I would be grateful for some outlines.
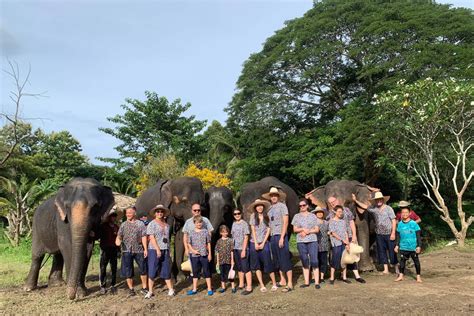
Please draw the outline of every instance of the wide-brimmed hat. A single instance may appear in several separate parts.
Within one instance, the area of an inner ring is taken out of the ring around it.
[[[267,213],[271,205],[271,203],[265,200],[259,199],[256,200],[248,206],[247,211],[250,214],[254,213],[255,209],[256,206],[260,205],[264,206],[264,208],[263,212],[266,213]]]
[[[374,192],[376,193],[372,196],[374,197],[369,198],[369,200],[384,199],[385,204],[390,198],[390,196],[385,196],[381,193],[383,192],[377,191],[379,192]]]
[[[280,189],[276,187],[271,187],[269,192],[267,193],[262,194],[262,197],[267,200],[270,200],[272,194],[273,195],[278,195],[281,202],[286,200],[286,193],[285,193]]]
[[[312,213],[316,213],[315,214],[319,212],[322,212],[324,215],[325,218],[327,215],[327,211],[326,209],[319,206],[317,206],[312,212]]]
[[[152,208],[149,213],[150,215],[150,216],[154,217],[157,210],[162,210],[164,211],[164,215],[162,216],[166,217],[169,216],[170,212],[170,210],[163,205],[161,204],[159,204]]]
[[[409,207],[411,204],[410,202],[402,200],[402,201],[399,202],[398,205],[399,208]]]
[[[356,263],[360,261],[360,255],[363,251],[363,247],[357,244],[351,242],[349,251],[345,250],[344,251],[341,258],[341,266],[344,268],[346,265]]]

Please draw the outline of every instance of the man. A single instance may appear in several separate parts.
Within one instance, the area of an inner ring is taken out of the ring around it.
[[[116,246],[115,242],[118,232],[119,228],[116,221],[118,215],[115,209],[112,209],[107,217],[105,222],[101,224],[100,229],[100,247],[101,251],[100,256],[100,273],[99,277],[100,281],[100,290],[102,294],[106,294],[107,291],[106,286],[106,269],[109,262],[111,267],[111,286],[110,290],[112,294],[116,294],[117,291],[115,286],[116,284],[117,256],[119,248]]]
[[[135,260],[139,268],[142,285],[141,294],[147,294],[147,267],[145,259],[147,256],[147,242],[146,227],[142,221],[136,219],[136,207],[131,207],[126,210],[126,216],[127,220],[120,226],[116,240],[116,245],[121,246],[122,254],[122,264],[121,269],[122,277],[126,278],[126,280],[129,290],[129,296],[133,296],[136,295],[133,285],[133,278],[134,274],[133,261]]]
[[[400,210],[396,215],[397,222],[400,222],[402,219],[401,214],[404,209],[407,209],[409,212],[409,218],[416,222],[418,225],[421,221],[421,218],[412,210],[408,207],[411,205],[408,201],[400,201],[398,204],[398,206]]]
[[[375,222],[376,239],[379,264],[383,264],[384,268],[383,272],[384,276],[389,274],[389,268],[388,266],[389,260],[391,265],[395,266],[396,274],[398,274],[398,261],[395,252],[396,227],[397,223],[393,209],[385,203],[391,198],[388,196],[384,196],[380,191],[375,193],[373,198],[369,199],[374,205],[370,206],[357,200],[354,194],[352,196],[354,202],[360,206],[359,212],[363,214],[366,210],[373,215]],[[387,253],[388,251],[388,258],[387,259]]]
[[[189,235],[195,228],[194,219],[197,215],[202,217],[203,223],[202,228],[207,230],[210,235],[211,235],[214,229],[209,219],[201,215],[201,207],[199,203],[195,203],[191,205],[191,209],[193,217],[189,218],[185,223],[183,229],[183,241],[185,249],[185,253],[188,257],[189,255]]]
[[[279,285],[286,287],[281,292],[289,292],[293,290],[292,275],[292,266],[288,243],[288,238],[287,233],[289,221],[289,214],[287,206],[280,201],[285,201],[286,194],[275,187],[271,187],[269,192],[262,195],[264,199],[270,200],[271,204],[268,214],[270,221],[271,249],[275,271],[275,272],[279,271],[280,275],[280,280]]]
[[[327,199],[330,210],[327,220],[334,218],[335,214],[334,208],[339,205],[343,207],[343,218],[346,223],[346,227],[348,227],[347,232],[349,238],[349,242],[357,244],[358,243],[355,223],[354,219],[355,219],[354,215],[349,208],[343,206],[340,200],[333,196],[332,196]],[[347,265],[347,270],[352,270],[356,281],[360,283],[367,283],[362,277],[361,279],[358,269],[357,263]]]

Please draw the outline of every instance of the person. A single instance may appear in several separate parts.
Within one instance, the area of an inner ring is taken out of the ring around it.
[[[317,233],[318,247],[318,266],[320,274],[320,283],[324,283],[325,273],[327,272],[328,264],[329,239],[328,232],[329,227],[328,226],[328,221],[325,220],[326,216],[325,209],[318,206],[315,210],[315,214],[317,218],[317,224],[319,228],[319,232]]]
[[[129,289],[129,296],[133,296],[136,295],[133,285],[134,268],[133,261],[135,261],[139,267],[140,277],[142,285],[141,293],[144,294],[148,293],[147,286],[147,265],[145,259],[148,253],[147,248],[146,228],[143,222],[136,219],[136,207],[131,207],[126,210],[126,221],[122,223],[119,229],[116,240],[116,245],[121,247],[122,255],[121,273],[122,277],[126,278],[126,282]]]
[[[234,223],[233,221],[231,232],[234,243],[234,256],[235,268],[238,272],[239,280],[239,284],[238,288],[243,291],[240,293],[243,295],[249,295],[252,291],[252,275],[250,271],[249,256],[249,238],[250,232],[248,223],[242,219],[242,211],[236,208],[233,213],[234,217]],[[244,290],[244,281],[246,285]]]
[[[185,223],[183,227],[183,242],[185,249],[185,255],[189,256],[189,234],[195,229],[194,218],[197,216],[201,216],[202,222],[202,228],[208,232],[210,236],[214,230],[214,229],[209,219],[201,215],[201,207],[199,203],[194,203],[191,205],[191,209],[193,217],[189,218]]]
[[[268,239],[270,235],[269,219],[267,214],[270,206],[270,203],[264,200],[256,199],[248,208],[249,213],[251,213],[249,223],[251,228],[250,251],[250,262],[251,270],[255,272],[260,285],[260,292],[268,292],[263,280],[262,269],[265,274],[269,274],[272,284],[271,291],[276,291],[278,288],[276,282],[274,270],[272,262],[272,257]]]
[[[421,231],[419,225],[410,216],[410,210],[407,208],[402,208],[401,215],[402,220],[398,223],[396,231],[396,245],[394,251],[400,254],[400,272],[396,282],[403,281],[404,277],[406,262],[411,257],[414,263],[416,271],[416,278],[417,282],[421,283],[421,268],[419,258],[418,256],[421,251]]]
[[[219,227],[219,231],[221,238],[217,241],[215,249],[217,266],[219,267],[221,280],[221,287],[218,291],[223,294],[226,290],[226,284],[229,280],[228,276],[231,269],[233,269],[234,265],[233,242],[232,238],[229,238],[229,229],[226,225],[222,225]],[[231,290],[234,295],[236,291],[234,279],[231,279]]]
[[[312,269],[316,289],[320,289],[319,279],[320,277],[319,273],[318,250],[318,239],[317,234],[320,231],[318,225],[317,217],[308,211],[308,201],[304,198],[299,201],[299,213],[294,216],[291,223],[293,226],[293,230],[297,235],[297,248],[299,253],[303,268],[304,284],[300,285],[300,288],[305,288],[310,286],[310,270]]]
[[[100,270],[99,274],[100,284],[100,290],[102,294],[106,294],[107,291],[106,286],[106,270],[108,263],[110,263],[111,269],[111,285],[110,290],[112,295],[117,293],[116,284],[117,260],[119,249],[116,245],[115,242],[119,228],[119,226],[115,223],[118,216],[116,209],[112,209],[108,215],[105,222],[101,223],[99,236],[100,240]]]
[[[159,277],[164,280],[168,290],[168,296],[174,296],[175,292],[171,280],[171,259],[169,251],[169,245],[170,231],[169,226],[166,222],[165,219],[170,213],[169,209],[160,204],[156,206],[150,211],[150,216],[155,219],[149,222],[146,232],[149,240],[148,247],[148,292],[145,296],[145,299],[149,299],[154,296],[153,289],[154,285],[154,281],[157,276],[159,270]]]
[[[212,259],[211,253],[210,236],[208,231],[203,228],[203,219],[199,214],[193,218],[194,224],[194,230],[189,233],[189,242],[188,246],[192,268],[193,276],[193,289],[188,291],[186,295],[193,295],[197,294],[197,285],[201,270],[207,285],[207,295],[211,297],[214,293],[211,284],[211,280],[210,263]]]
[[[353,212],[348,208],[343,206],[343,218],[346,223],[347,230],[349,241],[356,244],[358,243],[355,222],[355,218]],[[330,211],[328,216],[328,220],[329,219],[333,218],[335,214],[334,210],[335,206],[339,205],[341,206],[343,205],[340,200],[333,196],[328,197],[328,203],[330,207]],[[360,276],[357,263],[347,265],[347,270],[351,270],[353,272],[356,282],[363,283],[367,282],[362,278]]]
[[[292,266],[287,233],[289,221],[289,214],[287,206],[281,201],[285,201],[286,195],[284,192],[275,187],[271,187],[269,192],[262,195],[263,199],[270,200],[271,204],[268,214],[270,221],[270,231],[271,237],[270,241],[271,245],[271,250],[275,272],[279,271],[280,279],[278,286],[284,286],[283,292],[285,293],[293,290],[292,276]]]
[[[409,217],[413,220],[418,224],[421,222],[421,218],[412,210],[408,207],[411,205],[408,201],[403,201],[403,200],[398,203],[398,206],[400,210],[401,211],[397,212],[396,217],[397,222],[400,222],[402,219],[401,214],[402,212],[405,208],[409,210]]]
[[[335,214],[329,221],[329,231],[332,248],[331,259],[330,279],[329,283],[334,284],[336,270],[343,268],[342,269],[342,281],[345,283],[351,283],[347,278],[347,267],[341,268],[341,259],[344,249],[349,250],[349,242],[348,229],[346,221],[343,219],[344,215],[344,208],[340,205],[338,205],[333,208]]]
[[[357,200],[354,194],[352,196],[355,203],[359,206],[358,211],[363,214],[366,210],[374,216],[375,226],[377,248],[378,260],[379,264],[383,264],[384,269],[382,274],[387,275],[389,274],[389,263],[394,266],[397,274],[398,274],[398,261],[394,250],[395,246],[396,228],[396,221],[394,212],[392,208],[386,204],[390,197],[382,194],[383,193],[379,191],[375,193],[373,197],[369,199],[374,205],[370,206]]]

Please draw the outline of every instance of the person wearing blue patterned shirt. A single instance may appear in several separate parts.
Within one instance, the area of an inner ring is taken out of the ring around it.
[[[315,210],[315,212],[317,219],[317,224],[319,228],[319,232],[317,233],[318,239],[318,264],[320,275],[320,282],[323,283],[325,282],[324,279],[326,271],[327,273],[328,263],[329,239],[328,231],[329,229],[328,221],[325,220],[326,216],[325,209],[318,206]]]
[[[266,201],[257,199],[256,201],[249,206],[249,210],[253,210],[249,222],[251,228],[250,251],[250,260],[251,270],[256,272],[256,275],[260,285],[260,292],[268,292],[263,282],[262,269],[264,273],[269,274],[272,284],[272,291],[276,291],[277,288],[275,276],[268,239],[270,234],[268,210],[270,203]]]
[[[342,206],[338,205],[334,207],[335,215],[329,222],[329,229],[330,237],[332,248],[331,265],[330,280],[330,284],[334,284],[335,275],[335,271],[342,268],[342,281],[346,283],[351,283],[347,278],[347,267],[341,268],[341,260],[344,249],[349,250],[349,241],[347,229],[347,225],[343,218],[344,215]]]
[[[154,296],[153,289],[154,283],[159,271],[160,272],[159,277],[164,280],[168,289],[168,296],[174,296],[175,294],[171,280],[171,260],[169,250],[169,241],[170,235],[169,226],[164,219],[169,215],[170,211],[162,205],[158,205],[150,211],[150,216],[155,218],[151,221],[150,221],[147,227],[147,231],[146,232],[149,237],[148,250],[148,284],[149,288],[148,292],[145,296],[145,299],[149,299]]]
[[[234,241],[234,257],[235,267],[238,272],[239,278],[239,284],[238,288],[244,291],[240,293],[250,294],[252,290],[252,275],[250,271],[249,256],[249,238],[250,232],[248,223],[242,219],[242,211],[236,208],[233,213],[234,217],[234,221],[232,226],[231,233],[232,237]],[[246,281],[246,286],[245,291],[244,288],[244,277]]]
[[[359,205],[358,211],[363,214],[366,210],[373,215],[375,222],[376,242],[377,246],[378,262],[379,264],[383,264],[384,269],[382,274],[387,275],[389,274],[389,263],[395,267],[396,274],[398,274],[398,261],[395,252],[396,227],[397,223],[395,214],[392,208],[386,204],[390,197],[389,196],[385,196],[379,191],[374,193],[374,197],[369,199],[374,205],[370,206],[357,200],[355,195],[352,196],[355,203]]]
[[[271,204],[268,214],[270,220],[271,248],[272,255],[275,272],[279,270],[280,276],[280,280],[279,284],[285,288],[281,291],[285,293],[293,290],[292,275],[292,266],[287,234],[289,222],[289,214],[287,206],[283,202],[285,201],[286,195],[284,192],[275,187],[271,187],[269,192],[262,195],[263,199],[270,200]]]
[[[305,199],[301,199],[299,203],[299,213],[294,216],[292,220],[293,230],[297,235],[297,248],[299,253],[303,268],[304,283],[299,287],[305,288],[310,286],[310,271],[312,268],[314,279],[316,283],[315,288],[320,290],[319,277],[318,248],[318,241],[317,234],[319,231],[317,217],[308,211],[308,201]]]

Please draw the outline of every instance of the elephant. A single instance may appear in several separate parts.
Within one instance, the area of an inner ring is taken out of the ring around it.
[[[293,216],[299,212],[298,207],[298,197],[295,191],[290,187],[275,177],[269,176],[255,182],[247,183],[243,185],[239,199],[239,203],[242,208],[244,214],[244,218],[248,223],[249,217],[247,210],[248,206],[252,203],[257,199],[262,197],[262,194],[269,192],[271,187],[277,187],[286,193],[287,197],[285,202],[288,208],[289,214],[289,223],[291,223]],[[289,237],[292,231],[291,225],[288,226]]]
[[[88,178],[74,178],[59,189],[55,195],[44,202],[36,209],[33,219],[32,236],[32,262],[25,286],[26,291],[36,288],[41,264],[46,252],[54,257],[49,277],[48,284],[52,286],[64,283],[62,276],[63,264],[66,268],[67,282],[67,297],[72,300],[77,297],[83,297],[86,293],[85,278],[94,243],[93,238],[98,232],[98,227],[115,203],[111,188],[101,185],[98,181]]]
[[[332,180],[325,185],[318,187],[304,196],[311,200],[313,204],[328,209],[327,201],[330,196],[335,197],[346,206],[350,208],[355,215],[355,222],[358,242],[365,250],[361,255],[359,263],[359,270],[364,271],[371,271],[375,269],[371,259],[369,250],[370,248],[370,221],[368,212],[360,213],[356,210],[356,206],[352,199],[352,194],[355,194],[358,200],[364,202],[362,203],[370,204],[369,198],[370,198],[372,192],[379,190],[357,181],[345,180]]]
[[[213,246],[219,237],[219,232],[218,230],[220,225],[224,224],[230,229],[232,225],[233,221],[233,212],[235,205],[234,206],[233,194],[231,190],[225,187],[218,187],[212,186],[206,190],[205,197],[205,201],[206,209],[209,215],[209,219],[214,229],[212,241]]]
[[[174,243],[173,274],[178,279],[184,278],[184,274],[179,270],[184,256],[183,234],[182,229],[186,220],[192,217],[191,207],[195,202],[205,207],[205,197],[203,187],[201,182],[198,178],[192,177],[180,177],[172,180],[159,180],[156,184],[145,191],[136,201],[137,217],[149,216],[149,211],[154,206],[161,204],[169,208],[171,215],[168,219],[168,223],[170,224],[175,235]],[[207,215],[204,211],[202,215]]]

